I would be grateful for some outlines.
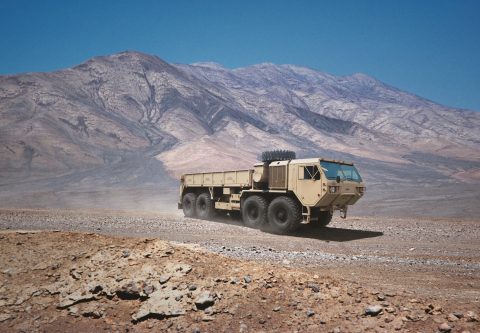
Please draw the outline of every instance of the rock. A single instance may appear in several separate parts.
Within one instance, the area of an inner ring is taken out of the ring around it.
[[[451,327],[447,324],[449,323],[444,323],[439,326],[439,328],[440,332],[444,332],[446,333],[451,332]]]
[[[83,309],[82,314],[85,317],[90,317],[96,319],[100,318],[101,316],[101,314],[99,310],[98,309],[98,305],[96,304],[90,304],[88,307]]]
[[[125,299],[132,299],[139,298],[140,296],[140,291],[136,283],[135,282],[131,282],[127,284],[122,286],[121,289],[116,291],[116,293],[120,298]]]
[[[308,310],[307,311],[307,317],[310,317],[314,315],[315,313],[315,312]]]
[[[245,282],[246,283],[250,283],[251,282],[251,278],[248,276],[244,278]]]
[[[24,301],[25,303],[25,299],[23,297],[19,297],[15,300],[14,305],[21,305]]]
[[[477,314],[472,311],[468,311],[465,315],[465,317],[467,322],[478,322],[479,320],[479,318]]]
[[[168,282],[171,277],[169,276],[163,276],[165,277],[161,277],[159,280],[160,285],[161,284],[166,284],[164,283]]]
[[[382,306],[378,305],[370,305],[365,309],[365,313],[368,315],[373,316],[377,316],[382,310],[383,309]]]
[[[79,308],[77,307],[73,307],[69,308],[69,313],[73,314],[74,315],[78,313]]]
[[[74,293],[67,297],[63,297],[63,295],[60,295],[59,299],[59,303],[57,307],[57,308],[62,309],[66,308],[80,302],[84,302],[97,299],[97,296],[93,294],[80,291],[78,291]]]
[[[197,288],[197,286],[195,285],[189,285],[188,288],[190,291],[195,291]]]
[[[149,295],[155,291],[155,287],[152,285],[148,285],[150,286],[146,286],[143,290],[143,292],[147,295]]]
[[[264,324],[266,321],[264,319],[260,319],[259,322],[260,324]]]
[[[48,266],[44,263],[40,263],[31,268],[34,270],[44,270],[48,268]]]
[[[0,322],[3,322],[11,318],[11,315],[9,314],[0,314]]]
[[[453,313],[450,313],[447,318],[449,322],[455,322],[459,320]]]
[[[382,295],[378,295],[377,298],[378,301],[385,301],[385,297]]]
[[[274,308],[273,309],[274,312],[278,312],[281,308],[279,305],[278,307]]]
[[[30,312],[32,308],[32,306],[28,306],[23,310],[27,313],[31,313]]]
[[[213,296],[210,291],[204,291],[199,295],[195,301],[195,306],[196,304],[197,308],[202,310],[207,308],[208,307],[213,305],[214,304],[214,300]]]
[[[212,316],[205,315],[204,317],[203,315],[202,321],[209,322],[207,321],[212,321],[216,318]]]
[[[425,307],[425,311],[427,314],[434,315],[438,315],[443,313],[443,309],[442,307],[438,305],[428,304],[426,308]]]
[[[319,287],[315,285],[314,284],[311,288],[313,292],[318,293],[319,291]]]
[[[125,252],[122,254],[123,258],[126,258],[130,256],[130,253],[129,252]]]
[[[148,300],[144,301],[138,311],[138,312],[132,315],[132,319],[135,321],[141,320],[151,315],[166,317],[181,316],[186,314],[187,307],[187,303],[183,297],[176,301],[175,299],[179,296],[183,296],[181,291],[165,290],[159,290],[149,295]],[[191,309],[191,305],[187,308]]]

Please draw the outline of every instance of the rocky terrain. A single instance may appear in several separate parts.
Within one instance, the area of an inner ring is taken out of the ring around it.
[[[231,70],[210,62],[188,65],[167,63],[154,56],[131,51],[94,58],[71,68],[47,73],[31,73],[0,76],[0,205],[4,207],[117,208],[166,210],[173,206],[178,194],[178,175],[183,172],[250,168],[265,149],[293,149],[300,158],[318,156],[355,162],[368,186],[368,195],[353,208],[352,212],[360,215],[421,216],[477,218],[475,199],[478,195],[480,162],[480,113],[447,107],[395,88],[360,73],[339,77],[313,69],[291,65],[262,64]],[[434,204],[435,210],[424,209]]]
[[[480,253],[477,245],[480,234],[478,221],[456,220],[359,218],[348,221],[336,219],[324,231],[315,233],[302,228],[293,236],[273,235],[267,230],[248,229],[228,218],[209,221],[186,219],[173,213],[132,212],[122,211],[18,210],[2,209],[0,215],[0,332],[100,332],[338,332],[478,332],[480,304]]]

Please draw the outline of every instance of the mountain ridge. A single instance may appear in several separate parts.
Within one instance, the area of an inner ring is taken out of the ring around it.
[[[302,66],[262,64],[231,70],[215,63],[169,64],[155,56],[133,51],[93,58],[70,68],[47,73],[31,73],[0,76],[0,187],[4,192],[3,203],[28,202],[26,193],[49,193],[48,200],[59,199],[59,192],[71,197],[78,193],[129,191],[132,187],[158,197],[173,196],[179,173],[251,167],[264,149],[294,149],[299,157],[322,156],[353,161],[358,165],[365,179],[373,184],[373,195],[380,197],[385,185],[393,179],[409,179],[401,185],[405,193],[415,186],[423,187],[433,183],[464,184],[477,181],[480,168],[479,141],[480,113],[446,107],[390,86],[363,74],[338,77]],[[392,174],[377,172],[376,168],[388,169]],[[139,202],[145,199],[136,197],[134,201]]]

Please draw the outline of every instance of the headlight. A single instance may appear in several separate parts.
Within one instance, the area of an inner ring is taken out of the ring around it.
[[[364,192],[365,194],[365,188],[360,187],[359,189],[359,193],[363,194]]]
[[[337,187],[335,186],[331,186],[330,189],[331,194],[332,193],[336,193],[337,191]]]

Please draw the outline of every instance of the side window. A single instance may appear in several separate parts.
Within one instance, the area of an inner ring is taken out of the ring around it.
[[[299,180],[300,179],[309,179],[320,180],[320,172],[318,168],[318,166],[314,165],[312,166],[307,166],[303,167],[303,178],[301,177],[302,175],[300,174]]]
[[[304,168],[303,166],[299,166],[298,169],[299,172],[298,177],[299,180],[303,180],[304,178],[304,172],[305,174]]]

